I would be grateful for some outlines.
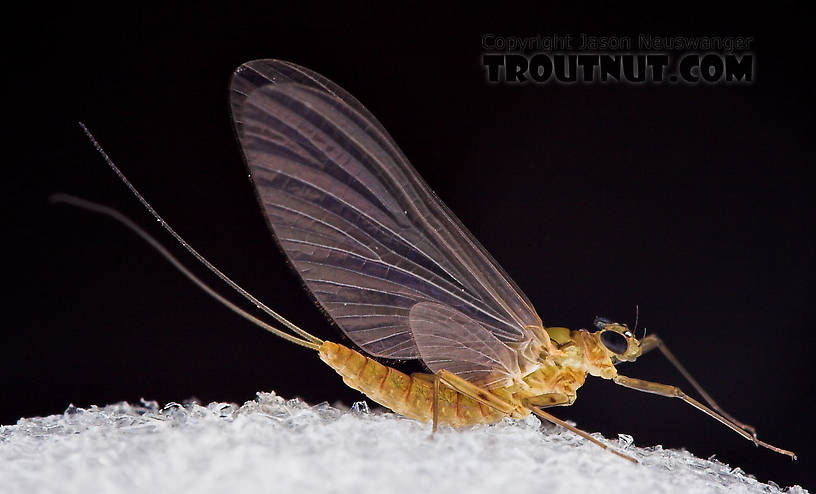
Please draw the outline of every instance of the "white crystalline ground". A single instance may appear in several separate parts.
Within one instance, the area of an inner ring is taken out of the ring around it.
[[[240,406],[226,403],[170,405],[161,408],[153,401],[136,406],[125,403],[87,409],[70,407],[64,414],[20,420],[16,425],[0,427],[0,493],[145,493],[206,492],[271,493],[480,493],[501,494],[509,489],[551,494],[584,492],[625,493],[807,493],[799,486],[783,491],[774,485],[764,484],[720,462],[700,459],[687,452],[631,446],[631,436],[607,442],[641,461],[635,466],[560,428],[542,426],[536,417],[455,431],[445,426],[431,439],[429,426],[388,413],[370,413],[362,402],[347,412],[324,404],[312,407],[268,393],[259,393],[257,399]]]

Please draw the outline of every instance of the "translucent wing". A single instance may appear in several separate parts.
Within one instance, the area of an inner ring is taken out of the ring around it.
[[[259,87],[272,84],[296,83],[324,91],[339,98],[371,122],[377,126],[379,132],[390,139],[386,131],[375,117],[355,98],[339,86],[321,75],[307,68],[286,61],[271,59],[261,59],[245,63],[236,69],[231,82],[230,91],[230,104],[235,127],[240,139],[243,125],[240,118],[241,109],[248,95]]]
[[[267,220],[280,246],[319,304],[354,343],[374,356],[431,361],[442,358],[462,363],[464,378],[467,364],[455,350],[471,351],[465,344],[419,351],[410,315],[416,304],[429,303],[445,306],[458,314],[454,328],[467,318],[469,327],[479,326],[497,342],[528,349],[542,323],[525,296],[483,248],[425,184],[378,121],[358,101],[331,81],[309,70],[287,62],[266,59],[241,65],[233,76],[231,104],[237,134]],[[496,369],[513,368],[512,352],[499,352],[501,363]],[[424,335],[430,330],[427,321],[420,323]]]
[[[501,341],[483,326],[466,315],[447,305],[427,302],[420,302],[412,307],[409,314],[410,325],[423,362],[434,372],[444,369],[470,381],[477,382],[487,388],[508,386],[520,372],[516,351]]]

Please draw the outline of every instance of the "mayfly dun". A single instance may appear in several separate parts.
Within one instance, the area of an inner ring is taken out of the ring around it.
[[[116,167],[83,124],[82,128],[113,170],[165,229],[215,274],[283,326],[280,330],[240,309],[199,280],[145,232],[112,209],[65,195],[53,198],[114,216],[144,237],[188,277],[235,312],[284,339],[317,352],[320,359],[340,374],[345,383],[382,405],[408,418],[457,426],[496,422],[505,417],[521,418],[531,414],[557,424],[626,459],[638,462],[543,409],[572,404],[587,375],[608,379],[621,386],[684,401],[757,445],[795,459],[794,453],[758,440],[755,429],[731,417],[706,393],[655,334],[639,338],[625,325],[601,318],[595,319],[595,331],[544,326],[527,297],[420,177],[379,121],[349,93],[314,71],[281,60],[255,60],[239,66],[231,77],[230,102],[234,126],[261,208],[275,239],[321,309],[333,320],[357,348],[317,338],[271,310],[220,272],[177,235]],[[654,349],[660,350],[708,404],[703,404],[674,386],[623,376],[616,367]],[[420,360],[429,372],[408,375],[375,359]]]

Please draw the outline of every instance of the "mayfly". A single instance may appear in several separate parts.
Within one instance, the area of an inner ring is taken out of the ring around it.
[[[422,179],[377,119],[349,93],[314,71],[281,60],[256,60],[240,65],[233,74],[230,89],[230,105],[235,130],[263,213],[275,239],[319,306],[357,348],[317,338],[271,310],[224,275],[180,238],[127,180],[83,125],[86,134],[114,171],[159,222],[198,259],[233,288],[284,326],[287,331],[269,325],[230,303],[199,280],[137,226],[111,209],[63,196],[55,198],[116,216],[147,239],[191,279],[234,311],[290,342],[317,351],[320,359],[339,373],[346,384],[378,403],[406,417],[422,421],[460,426],[496,422],[505,417],[521,418],[531,414],[564,427],[608,450],[607,445],[544,410],[551,407],[572,405],[587,375],[604,378],[624,387],[683,400],[759,446],[795,458],[794,453],[758,440],[755,429],[730,416],[706,393],[654,333],[639,339],[626,325],[596,317],[596,331],[544,326],[527,297]],[[628,377],[618,373],[617,364],[631,361],[658,348],[703,398],[707,406],[673,386]],[[429,372],[408,375],[375,359],[420,360]],[[636,463],[629,455],[608,449],[618,455]]]

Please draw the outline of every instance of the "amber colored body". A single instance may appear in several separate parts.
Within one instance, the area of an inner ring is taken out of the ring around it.
[[[347,385],[363,393],[377,403],[388,408],[401,415],[425,422],[430,421],[433,416],[433,379],[426,374],[415,373],[410,376],[340,344],[324,341],[319,350],[320,358],[339,373]],[[484,405],[475,400],[452,389],[444,387],[440,391],[439,417],[441,422],[456,426],[461,426],[496,422],[502,418],[503,414]]]
[[[614,365],[593,334],[584,330],[570,331],[565,328],[547,328],[548,335],[560,348],[559,355],[545,355],[539,367],[508,387],[489,390],[516,409],[510,415],[519,419],[530,414],[530,409],[525,404],[529,401],[539,406],[560,405],[570,405],[575,401],[577,389],[584,383],[587,373],[601,377],[609,378],[616,374]],[[321,359],[339,373],[347,385],[363,393],[377,403],[401,415],[425,422],[433,419],[433,374],[414,373],[410,376],[340,344],[324,341],[318,350]],[[455,426],[463,426],[496,422],[508,415],[447,386],[441,386],[439,400],[439,422]]]

